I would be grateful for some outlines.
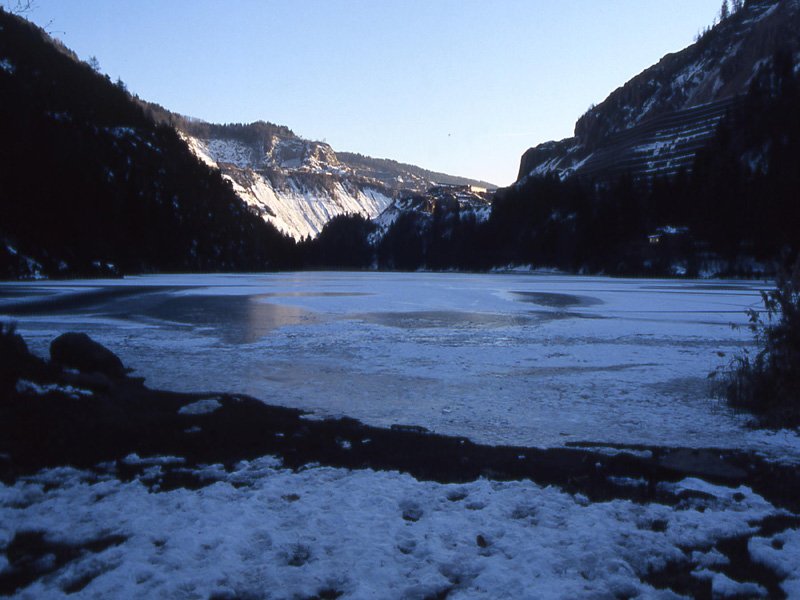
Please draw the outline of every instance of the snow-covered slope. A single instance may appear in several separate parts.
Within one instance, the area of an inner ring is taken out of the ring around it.
[[[191,150],[209,166],[220,169],[223,176],[231,182],[236,193],[255,212],[282,231],[296,239],[316,236],[332,217],[344,214],[357,214],[374,219],[396,200],[423,193],[438,183],[490,187],[487,183],[425,170],[415,166],[349,153],[336,154],[328,144],[300,138],[287,128],[263,122],[241,125],[214,125],[206,123],[183,121],[178,127]]]
[[[370,218],[375,217],[391,204],[394,192],[376,182],[353,176],[346,167],[341,167],[329,145],[295,138],[282,138],[274,135],[267,145],[248,143],[229,137],[202,139],[184,133],[184,138],[194,153],[210,166],[220,169],[224,177],[230,180],[236,193],[256,212],[283,232],[297,239],[316,236],[330,219],[340,214],[360,214]]]
[[[550,173],[565,175],[572,173],[603,177],[627,170],[638,176],[676,173],[678,169],[690,167],[695,153],[712,134],[717,123],[747,90],[754,76],[780,49],[792,53],[796,65],[800,65],[800,0],[751,0],[742,8],[705,33],[692,45],[682,51],[670,54],[610,94],[604,102],[592,108],[576,122],[574,137],[556,142],[547,142],[529,150],[522,156],[519,178]]]
[[[423,194],[403,197],[394,202],[373,221],[377,226],[373,241],[379,240],[396,220],[404,213],[415,213],[422,216],[424,222],[432,219],[434,214],[437,210],[447,218],[469,218],[473,217],[479,222],[487,220],[490,215],[494,192],[474,186],[442,185],[432,187]]]

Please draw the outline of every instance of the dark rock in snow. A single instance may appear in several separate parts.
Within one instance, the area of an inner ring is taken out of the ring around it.
[[[0,405],[10,400],[17,384],[20,379],[40,378],[48,376],[58,371],[57,367],[30,353],[24,340],[15,330],[13,326],[0,323]]]
[[[719,479],[726,479],[737,480],[747,475],[743,470],[728,463],[721,457],[710,451],[683,449],[678,449],[660,460],[660,466],[680,472],[688,476],[712,476]]]
[[[420,426],[413,425],[391,424],[391,430],[401,432],[424,433],[430,433],[430,430],[424,427]]]
[[[25,357],[29,356],[28,350],[23,338],[14,332],[12,328],[6,328],[0,322],[0,395],[4,397],[7,395],[7,390],[15,385],[22,367],[21,363]]]
[[[84,333],[68,332],[59,336],[51,342],[49,350],[52,361],[61,365],[78,369],[81,373],[100,373],[109,377],[118,378],[126,375],[132,371],[125,368],[121,360],[113,352],[94,340]]]

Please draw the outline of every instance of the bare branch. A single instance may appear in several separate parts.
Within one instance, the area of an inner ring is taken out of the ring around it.
[[[2,3],[2,7],[9,13],[21,16],[29,13],[35,10],[37,7],[34,0],[16,0],[16,2],[12,4]]]

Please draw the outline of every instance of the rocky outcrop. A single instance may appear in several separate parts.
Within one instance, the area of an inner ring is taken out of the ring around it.
[[[375,217],[391,203],[395,193],[378,182],[356,177],[340,164],[330,145],[306,140],[281,132],[263,136],[242,137],[238,131],[217,126],[205,137],[199,137],[186,133],[182,135],[192,151],[208,165],[219,170],[250,209],[284,233],[298,240],[316,236],[331,218],[345,214],[359,214],[368,218]]]
[[[574,137],[557,142],[547,142],[529,150],[522,156],[519,178],[550,173],[565,176],[574,173],[603,178],[627,169],[640,178],[673,173],[690,166],[696,150],[713,134],[715,125],[736,100],[744,94],[760,68],[780,49],[793,53],[796,64],[800,64],[800,2],[796,0],[751,0],[742,8],[705,33],[692,45],[682,51],[667,55],[654,65],[611,93],[605,101],[586,112],[576,123]]]
[[[727,99],[744,93],[763,62],[770,59],[781,46],[793,52],[800,50],[800,4],[795,0],[748,2],[747,7],[733,14],[699,39],[696,43],[682,51],[667,55],[657,63],[610,94],[604,102],[590,110],[576,122],[575,136],[589,151],[594,150],[612,135],[654,118],[678,111]]]
[[[372,237],[373,243],[378,243],[400,216],[412,214],[420,218],[425,227],[431,224],[435,214],[439,214],[444,221],[450,221],[473,217],[477,223],[489,219],[495,191],[468,185],[438,185],[430,188],[424,193],[403,197],[397,200],[374,220],[376,229]],[[445,229],[441,235],[449,235]]]
[[[125,368],[121,360],[110,350],[92,339],[86,333],[67,332],[54,339],[51,343],[49,349],[51,360],[55,363],[70,368],[74,368],[83,373],[89,374],[98,373],[113,378],[123,377],[132,371]]]

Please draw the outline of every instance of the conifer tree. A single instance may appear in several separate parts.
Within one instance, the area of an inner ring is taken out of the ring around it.
[[[728,5],[728,0],[723,0],[722,4],[720,9],[719,18],[720,23],[726,19],[727,19],[730,14],[729,3]]]

